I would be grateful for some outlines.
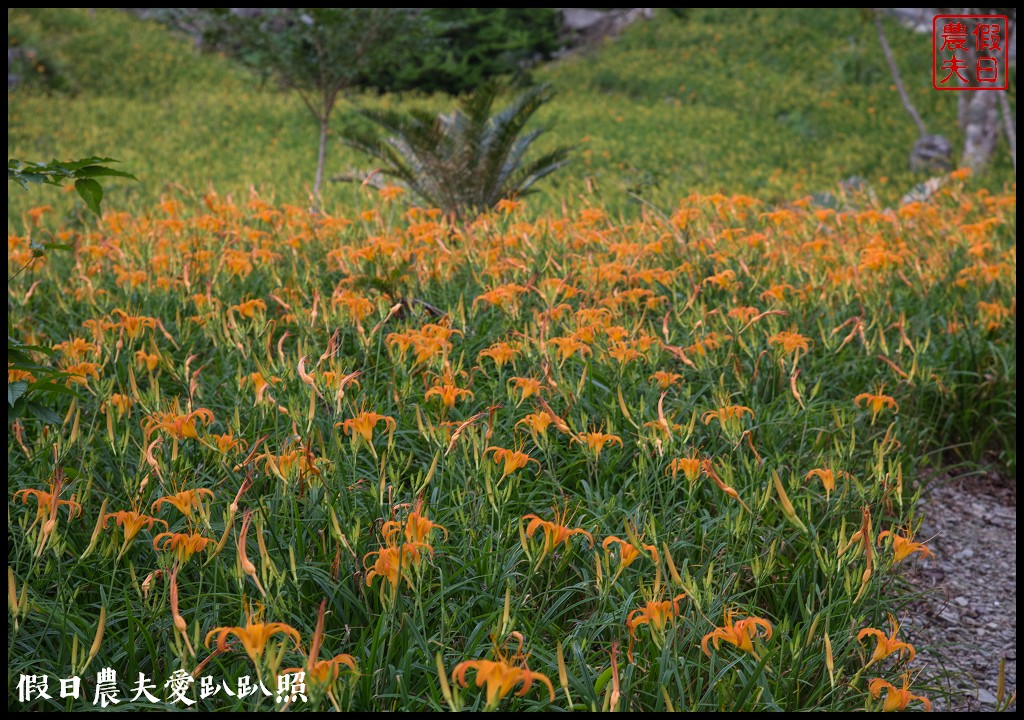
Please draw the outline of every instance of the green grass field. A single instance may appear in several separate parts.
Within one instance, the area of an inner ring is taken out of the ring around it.
[[[9,11],[9,32],[25,44],[43,41],[72,94],[9,93],[9,157],[113,155],[141,181],[109,180],[101,219],[52,188],[9,191],[9,333],[41,364],[63,371],[59,391],[36,396],[57,415],[48,426],[29,416],[8,422],[9,707],[19,709],[88,710],[114,687],[122,710],[176,707],[173,682],[202,710],[301,710],[919,710],[937,695],[898,627],[912,598],[904,573],[930,553],[917,537],[915,477],[923,465],[991,463],[1015,477],[1016,189],[1002,159],[983,181],[955,171],[928,202],[885,208],[916,180],[901,172],[914,137],[872,43],[872,28],[854,12],[778,13],[703,11],[630,29],[619,42],[536,71],[561,91],[548,110],[552,142],[577,145],[577,159],[540,193],[460,223],[412,206],[401,192],[332,185],[322,213],[309,210],[316,133],[298,101],[254,83],[222,58],[197,56],[159,29],[111,11]],[[813,205],[806,196],[856,173],[870,180],[879,197],[846,196],[835,209]],[[953,129],[954,107],[920,80],[913,92],[929,122]],[[892,25],[890,36],[913,78],[911,35]],[[9,368],[9,403],[38,378]],[[383,98],[364,102],[445,107],[444,98]],[[60,679],[81,677],[80,697],[62,697]],[[334,145],[332,171],[358,162]],[[278,692],[304,672],[304,697]]]

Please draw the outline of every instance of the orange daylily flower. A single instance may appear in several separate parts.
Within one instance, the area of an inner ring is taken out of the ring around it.
[[[597,458],[604,446],[609,443],[617,443],[621,448],[623,445],[622,439],[617,435],[594,431],[581,434],[572,438],[571,442],[586,443]]]
[[[504,479],[508,475],[517,470],[525,467],[530,462],[535,462],[540,469],[541,463],[527,454],[517,450],[506,449],[494,446],[490,446],[485,449],[484,454],[493,451],[493,459],[496,464],[504,463],[503,473],[500,479]]]
[[[522,393],[520,398],[520,402],[535,394],[539,394],[543,387],[543,383],[539,380],[533,378],[519,377],[510,378],[514,388]]]
[[[538,568],[541,561],[559,545],[563,543],[568,546],[570,538],[574,535],[581,535],[587,538],[591,548],[594,544],[593,534],[581,528],[569,528],[564,524],[570,520],[567,509],[560,512],[553,507],[555,517],[554,521],[543,520],[535,514],[530,514],[523,516],[522,520],[530,520],[526,530],[526,538],[532,539],[538,529],[543,529],[544,535],[543,547],[537,562]]]
[[[339,654],[329,659],[319,661],[319,654],[322,643],[325,610],[327,601],[323,600],[319,608],[317,625],[310,643],[310,647],[305,667],[306,679],[312,689],[317,690],[323,689],[337,711],[341,711],[333,694],[333,685],[339,676],[341,664],[348,667],[353,673],[357,672],[357,665],[354,657],[348,654]],[[302,672],[303,668],[287,668],[281,673],[293,673]]]
[[[162,497],[153,502],[152,509],[155,512],[159,511],[160,506],[166,502],[168,502],[178,509],[181,513],[190,518],[193,510],[197,510],[202,508],[202,498],[204,495],[212,499],[214,495],[212,490],[205,488],[199,488],[190,490],[183,490],[175,494]]]
[[[232,313],[236,312],[243,317],[250,319],[255,319],[257,311],[261,313],[265,313],[267,309],[266,303],[260,299],[251,299],[235,305],[229,306],[228,311],[229,319]]]
[[[226,453],[237,448],[243,452],[247,449],[248,443],[243,439],[234,437],[231,431],[222,435],[214,434],[209,435],[212,437],[221,453]]]
[[[730,610],[725,610],[724,625],[705,635],[702,639],[701,646],[705,654],[710,657],[709,641],[713,641],[716,651],[720,646],[720,642],[726,642],[734,645],[739,649],[750,653],[757,659],[752,640],[757,637],[763,637],[765,641],[770,640],[773,631],[770,622],[763,618],[752,616],[737,620],[733,620],[735,614]]]
[[[862,641],[867,637],[876,637],[876,648],[867,664],[869,666],[893,654],[897,654],[897,661],[902,660],[905,653],[907,662],[912,661],[917,654],[913,646],[905,642],[897,640],[899,627],[895,617],[890,614],[889,621],[892,628],[891,634],[887,636],[884,631],[876,628],[865,628],[860,631],[857,636],[858,641]]]
[[[255,396],[254,406],[264,401],[276,404],[276,402],[271,395],[267,392],[272,385],[281,382],[281,378],[273,375],[266,379],[261,372],[254,372],[242,377],[240,381],[240,387],[251,382],[254,388]]]
[[[432,397],[436,396],[440,397],[445,408],[449,409],[453,408],[458,399],[464,396],[474,397],[474,394],[469,390],[457,387],[454,383],[450,382],[443,382],[428,389],[424,397],[425,401],[429,401]]]
[[[37,513],[32,525],[42,521],[41,529],[38,539],[37,557],[41,556],[58,524],[58,512],[61,505],[67,505],[69,514],[69,520],[82,514],[82,507],[76,500],[74,495],[68,500],[59,500],[64,483],[65,476],[62,469],[57,468],[50,482],[50,491],[46,492],[38,489],[25,489],[18,491],[13,495],[16,501],[20,495],[23,503],[27,504],[29,496],[35,497],[37,504]]]
[[[368,411],[364,411],[359,413],[354,417],[343,422],[335,423],[335,428],[341,426],[346,436],[351,434],[353,430],[357,433],[368,443],[372,444],[373,433],[376,425],[383,421],[387,430],[392,433],[396,428],[396,422],[392,417]]]
[[[392,545],[395,537],[399,534],[404,534],[406,541],[411,544],[426,544],[435,529],[442,530],[446,539],[449,533],[445,527],[430,520],[422,510],[422,500],[417,502],[415,509],[410,513],[404,525],[398,521],[392,520],[382,524],[381,533],[388,544]]]
[[[863,403],[865,407],[870,407],[872,414],[872,425],[877,416],[884,408],[888,408],[894,412],[898,412],[898,405],[895,399],[890,396],[882,394],[881,387],[877,393],[862,393],[856,396],[854,400],[856,406],[860,406]]]
[[[110,519],[114,519],[116,525],[122,528],[124,536],[124,540],[115,562],[119,560],[130,546],[143,527],[150,531],[154,523],[162,523],[166,530],[168,526],[166,521],[133,511],[120,511],[106,514],[102,521],[103,529],[107,528]]]
[[[215,420],[213,412],[205,408],[199,408],[189,413],[179,415],[172,411],[165,413],[158,413],[145,422],[145,432],[147,440],[156,430],[164,430],[175,439],[182,440],[186,438],[199,439],[196,423],[197,419],[204,425],[212,424]]]
[[[412,580],[408,573],[410,569],[418,566],[421,559],[421,550],[426,550],[432,555],[434,550],[427,542],[413,542],[394,544],[390,543],[379,550],[368,553],[363,558],[364,568],[368,570],[365,579],[367,586],[372,586],[374,577],[383,577],[391,586],[393,591],[397,590],[400,579],[404,578],[409,587],[413,587]],[[367,564],[367,560],[373,556],[377,556],[372,566]]]
[[[878,699],[884,690],[886,695],[883,705],[883,712],[904,711],[913,700],[920,700],[926,711],[931,711],[931,701],[925,697],[911,693],[909,689],[910,680],[909,673],[904,673],[902,688],[898,688],[882,678],[874,678],[869,681],[868,687],[872,697]]]
[[[154,537],[154,549],[173,552],[181,565],[187,562],[195,553],[204,551],[212,540],[194,532],[189,534],[165,532]]]
[[[897,534],[895,530],[890,531],[889,530],[879,533],[877,540],[880,544],[885,537],[891,537],[894,553],[893,563],[898,563],[915,553],[919,554],[921,558],[934,557],[934,553],[922,543],[913,541],[913,533],[908,530],[905,536]]]
[[[141,349],[135,352],[135,356],[137,364],[144,367],[151,372],[156,369],[160,359],[160,355],[157,353],[148,353],[144,350]]]
[[[564,363],[569,358],[578,352],[582,356],[592,355],[593,351],[589,346],[579,340],[577,337],[570,336],[568,337],[554,337],[549,339],[548,342],[557,348],[560,362]]]
[[[506,364],[513,361],[519,354],[519,349],[506,342],[498,342],[483,350],[478,353],[478,359],[485,357],[490,358],[495,364],[499,370]]]
[[[59,506],[67,506],[69,511],[69,520],[82,515],[82,505],[76,501],[74,494],[69,500],[59,500],[60,486],[55,487],[51,484],[50,492],[32,488],[20,490],[14,493],[13,497],[16,501],[19,497],[25,505],[28,501],[28,497],[34,497],[37,502],[37,513],[34,523],[48,516],[54,516]]]
[[[624,540],[616,536],[608,536],[602,543],[602,548],[607,552],[612,544],[617,544],[619,548],[619,569],[617,574],[635,562],[641,556],[641,549],[649,553],[654,562],[658,564],[659,558],[658,550],[654,545],[642,544],[642,537],[636,539],[642,547],[639,547],[629,540]]]
[[[208,632],[204,644],[209,648],[211,639],[216,635],[218,652],[227,652],[227,640],[230,635],[236,636],[241,642],[245,651],[255,665],[259,667],[267,643],[271,637],[277,634],[283,634],[290,637],[295,643],[297,649],[301,643],[301,636],[296,629],[284,623],[277,622],[269,623],[253,622],[250,616],[245,627],[235,626],[225,626],[214,628]]]
[[[102,364],[98,363],[85,361],[66,366],[61,369],[67,374],[66,384],[69,389],[72,383],[88,387],[88,378],[91,377],[96,380],[100,380],[99,370]]]
[[[835,489],[836,479],[834,471],[827,468],[817,468],[810,471],[805,475],[805,479],[816,477],[820,479],[826,492],[826,498],[828,498],[831,492]]]
[[[744,415],[748,415],[754,419],[754,413],[750,408],[745,406],[730,405],[724,406],[716,410],[706,412],[702,418],[705,425],[709,425],[712,419],[717,419],[723,428],[740,421]]]
[[[698,456],[675,458],[667,466],[666,472],[671,474],[675,481],[679,472],[682,472],[685,478],[691,483],[695,482],[699,477],[702,471],[703,467],[701,459]]]
[[[516,423],[517,428],[520,424],[524,424],[534,433],[539,433],[546,437],[547,427],[553,422],[553,418],[545,410],[537,413],[532,413],[527,415]]]
[[[524,696],[529,690],[534,680],[540,681],[549,688],[550,698],[554,702],[555,694],[552,683],[546,675],[530,670],[527,665],[527,656],[522,654],[523,639],[521,634],[515,632],[511,634],[519,640],[519,650],[508,658],[496,644],[494,650],[495,660],[473,660],[460,662],[453,670],[451,679],[464,689],[468,684],[466,677],[467,671],[472,670],[477,674],[475,683],[478,688],[486,686],[486,707],[491,710],[517,685],[523,685],[515,694],[519,697]]]
[[[156,318],[145,316],[133,316],[120,309],[114,309],[111,313],[118,316],[118,320],[107,325],[109,329],[120,328],[130,339],[134,339],[140,334],[143,329],[155,329],[160,326],[160,321]]]
[[[134,404],[134,401],[128,396],[118,393],[113,393],[110,397],[109,403],[116,410],[118,419],[119,419],[127,413],[130,417],[130,411]]]
[[[809,349],[810,338],[793,331],[781,331],[768,338],[769,344],[780,346],[785,354],[790,354],[800,350],[807,352]]]
[[[657,383],[659,390],[666,390],[679,381],[683,377],[681,374],[660,370],[658,370],[648,378],[649,381]]]
[[[667,625],[672,622],[679,613],[679,602],[687,596],[684,592],[670,600],[658,601],[650,600],[642,607],[638,607],[631,611],[626,620],[626,626],[630,634],[630,642],[626,653],[630,663],[634,663],[633,648],[636,637],[636,630],[638,626],[646,624],[651,628],[652,635],[658,644]]]

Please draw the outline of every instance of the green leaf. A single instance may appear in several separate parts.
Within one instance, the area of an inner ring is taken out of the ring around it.
[[[96,216],[100,215],[100,205],[103,195],[103,190],[101,185],[95,180],[87,178],[81,178],[75,181],[75,187],[78,193],[89,208]]]
[[[24,395],[28,388],[28,383],[24,381],[17,381],[13,383],[9,383],[8,388],[9,407],[14,406],[18,399]]]
[[[8,422],[18,419],[26,413],[27,401],[22,397],[12,405],[9,405],[8,414]]]
[[[67,251],[69,252],[74,251],[74,246],[69,244],[55,243],[45,244],[44,243],[43,247],[48,250],[54,250]]]
[[[126,172],[98,165],[91,165],[75,170],[73,175],[77,178],[86,178],[107,176],[120,177],[124,177],[137,180],[135,176]]]
[[[41,421],[48,424],[57,424],[61,422],[61,418],[54,410],[34,402],[30,402],[26,404],[28,412]]]

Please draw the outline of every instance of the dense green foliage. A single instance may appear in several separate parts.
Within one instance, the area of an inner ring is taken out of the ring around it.
[[[422,13],[421,22],[425,24],[426,43],[405,52],[400,68],[393,75],[371,79],[370,86],[389,91],[442,92],[452,94],[468,92],[497,77],[521,74],[539,61],[548,59],[560,46],[560,19],[556,11],[550,8],[428,8]]]

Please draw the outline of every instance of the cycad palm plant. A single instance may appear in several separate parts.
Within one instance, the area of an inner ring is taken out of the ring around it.
[[[346,143],[381,162],[376,173],[396,179],[425,202],[448,213],[461,216],[492,207],[501,200],[526,194],[540,180],[567,163],[569,148],[560,147],[529,161],[526,156],[532,144],[546,129],[539,128],[523,134],[526,125],[535,112],[552,97],[548,85],[535,86],[518,95],[509,105],[491,114],[502,86],[490,82],[461,99],[459,108],[449,115],[437,115],[417,110],[406,112],[364,110],[360,112],[386,134],[351,131],[345,135]]]

